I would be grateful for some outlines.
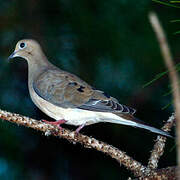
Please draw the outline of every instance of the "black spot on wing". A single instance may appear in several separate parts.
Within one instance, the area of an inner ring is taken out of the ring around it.
[[[83,88],[84,90],[85,87],[84,86],[80,86],[77,90],[80,92],[84,92]]]

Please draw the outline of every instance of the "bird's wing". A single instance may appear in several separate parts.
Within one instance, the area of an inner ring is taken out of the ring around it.
[[[33,87],[36,93],[42,98],[55,105],[66,108],[78,108],[86,110],[102,112],[108,112],[128,114],[134,114],[135,110],[119,103],[116,99],[112,97],[101,91],[97,90],[93,88],[85,82],[76,76],[66,72],[52,69],[53,70],[50,69],[40,74],[36,79],[33,84]]]

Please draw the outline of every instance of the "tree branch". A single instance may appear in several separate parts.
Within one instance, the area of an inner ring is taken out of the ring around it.
[[[139,177],[139,180],[177,180],[176,174],[178,170],[178,168],[174,166],[173,167],[169,167],[160,169],[158,169],[154,172],[155,173],[149,176],[145,176]]]
[[[91,137],[85,136],[87,135],[77,134],[73,131],[68,130],[64,128],[61,130],[56,126],[39,121],[34,119],[10,112],[4,111],[0,109],[0,117],[1,119],[27,127],[29,127],[42,132],[47,136],[51,135],[66,139],[67,140],[74,143],[80,143],[85,146],[84,147],[88,148],[92,148],[104,153],[117,160],[120,164],[124,165],[127,169],[133,172],[136,177],[141,176],[150,172],[150,169],[144,166],[140,163],[129,156],[124,152],[110,145]]]
[[[168,70],[169,70],[169,77],[171,82],[172,88],[175,111],[176,117],[176,128],[177,144],[178,162],[178,166],[180,166],[180,90],[178,84],[178,76],[173,62],[171,53],[167,42],[165,34],[155,13],[150,13],[149,15],[150,21],[158,39],[161,50],[162,55]]]
[[[162,136],[158,136],[156,142],[152,151],[151,154],[150,159],[149,157],[148,167],[152,169],[156,169],[158,167],[158,163],[160,158],[163,154],[164,153],[164,149],[166,141],[167,138]],[[174,124],[175,119],[174,112],[169,118],[166,123],[162,128],[162,130],[167,131],[167,132],[171,130],[171,129]]]

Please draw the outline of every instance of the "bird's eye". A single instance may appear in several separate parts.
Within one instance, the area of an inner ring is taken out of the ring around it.
[[[26,43],[23,42],[19,44],[19,49],[24,49],[26,47]]]

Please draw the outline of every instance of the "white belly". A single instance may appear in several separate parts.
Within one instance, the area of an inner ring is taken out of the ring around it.
[[[38,96],[34,90],[30,93],[30,94],[33,101],[37,106],[40,110],[41,110],[46,114],[52,118],[56,120],[60,120],[62,119],[67,120],[67,124],[78,126],[86,123],[86,125],[92,124],[100,122],[107,122],[109,118],[110,119],[118,119],[120,118],[116,115],[111,113],[97,112],[85,110],[74,108],[75,109],[69,108],[62,108],[58,106],[56,106],[51,103],[50,103],[39,96]]]

